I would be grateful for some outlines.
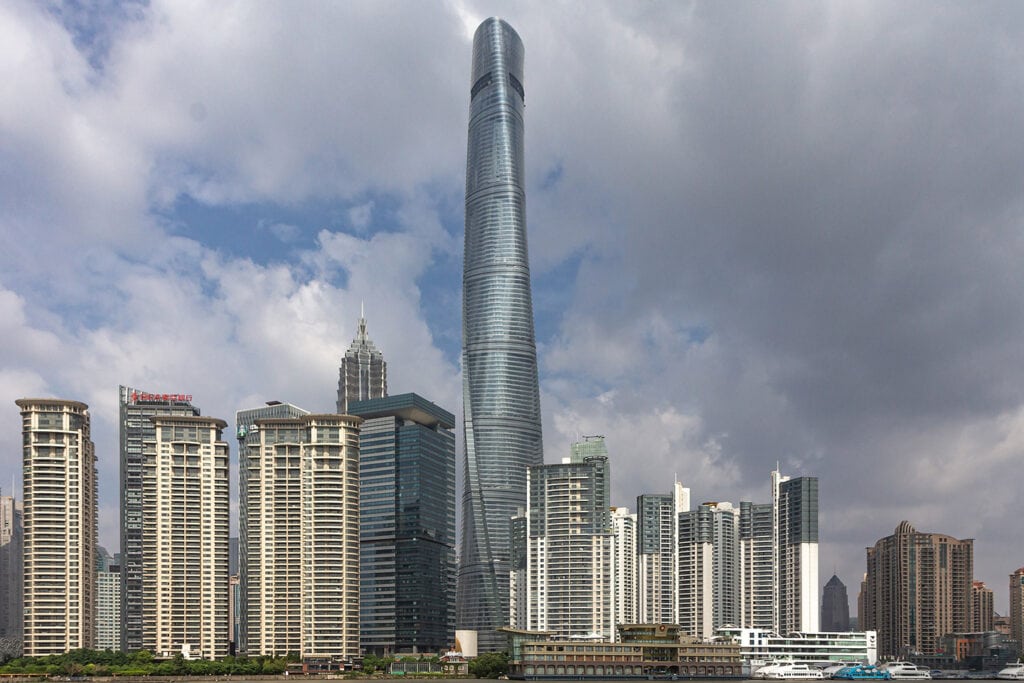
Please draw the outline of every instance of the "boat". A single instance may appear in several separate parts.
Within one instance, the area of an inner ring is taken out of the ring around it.
[[[793,664],[792,660],[788,659],[775,659],[777,660],[772,660],[754,670],[751,677],[758,680],[765,679],[767,678],[769,674],[779,667],[784,665]]]
[[[848,666],[833,674],[832,678],[839,680],[891,680],[893,675],[889,672],[872,665],[857,664],[859,665]]]
[[[824,675],[821,669],[809,665],[804,663],[785,663],[772,668],[765,676],[765,679],[774,680],[800,680],[823,679]]]
[[[838,662],[822,668],[825,679],[830,679],[834,677],[836,673],[842,670],[842,669],[855,666],[861,663],[857,661],[849,661],[845,662]]]
[[[894,680],[931,680],[932,677],[929,670],[919,667],[911,662],[899,661],[895,661],[885,664],[881,668],[889,673]]]
[[[1024,680],[1024,662],[1018,661],[1018,662],[1009,664],[1008,666],[1000,670],[996,675],[997,678],[1003,680]]]

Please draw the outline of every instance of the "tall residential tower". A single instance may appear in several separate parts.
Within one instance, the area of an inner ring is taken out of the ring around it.
[[[465,443],[462,544],[458,588],[458,628],[478,631],[480,651],[502,650],[505,638],[493,630],[509,622],[510,518],[526,504],[526,467],[543,465],[541,422],[530,279],[527,250],[523,172],[524,110],[523,43],[513,28],[503,21],[492,17],[483,22],[474,35],[467,154],[463,291],[463,420]]]
[[[29,657],[62,654],[70,650],[94,647],[96,634],[96,555],[98,532],[97,470],[94,445],[90,435],[90,415],[86,404],[73,400],[24,398],[16,401],[21,410],[23,424],[24,572],[23,655]]]
[[[155,427],[151,418],[157,416],[199,416],[200,410],[191,404],[192,396],[185,394],[152,393],[121,385],[119,389],[120,485],[120,522],[121,556],[119,648],[125,652],[135,651],[143,648],[143,460],[143,443],[155,441]]]

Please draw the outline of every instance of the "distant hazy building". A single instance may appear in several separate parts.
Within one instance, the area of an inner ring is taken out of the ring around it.
[[[0,501],[0,658],[5,656],[12,657],[21,655],[22,627],[23,583],[23,505],[10,496],[1,496]]]
[[[761,631],[770,631],[774,629],[774,578],[775,556],[773,541],[773,507],[771,503],[740,502],[739,522],[741,618],[740,623],[743,627]]]
[[[15,402],[21,409],[23,438],[24,572],[23,655],[34,657],[63,653],[73,649],[96,647],[96,552],[98,532],[97,472],[94,446],[90,433],[90,417],[87,404],[71,400],[22,398]]]
[[[1017,642],[1022,649],[1024,649],[1024,566],[1009,574],[1009,612],[1010,634],[1013,640]]]
[[[825,632],[844,632],[850,630],[849,602],[846,585],[834,574],[823,588],[821,606],[821,630]]]
[[[287,454],[286,444],[275,445],[266,453],[257,421],[263,419],[294,419],[308,415],[309,411],[281,401],[269,401],[262,407],[238,411],[236,415],[236,432],[239,450],[239,528],[238,551],[239,574],[236,652],[240,654],[265,654],[298,652],[300,644],[300,634],[296,626],[301,612],[301,577],[297,564],[301,555],[301,468],[297,456],[289,455],[281,467],[274,466],[277,449]],[[261,615],[271,604],[276,618],[265,626]],[[254,647],[248,647],[248,627],[251,618],[254,628]],[[281,622],[280,637],[275,625]],[[270,585],[276,586],[272,592],[266,588]],[[294,440],[297,445],[299,438],[297,432]]]
[[[529,467],[527,474],[527,507],[513,522],[512,571],[510,586],[511,621],[514,628],[536,631],[550,631],[557,640],[590,637],[611,642],[617,635],[613,621],[612,564],[612,540],[609,497],[610,476],[607,451],[602,437],[585,437],[584,441],[573,445],[570,456],[561,463]]]
[[[859,615],[861,628],[878,631],[879,655],[883,657],[902,657],[914,653],[933,655],[940,649],[939,639],[945,634],[969,632],[972,626],[973,539],[958,540],[947,535],[918,532],[904,520],[897,527],[894,534],[881,539],[871,548],[867,548],[867,578],[863,602],[864,614]]]
[[[639,622],[646,624],[678,624],[678,533],[679,513],[690,510],[690,491],[676,481],[671,494],[642,494],[637,498],[638,536],[637,541]]]
[[[613,612],[612,620],[614,624],[638,624],[637,593],[637,520],[635,514],[630,514],[629,509],[624,507],[614,507],[611,511],[611,521],[613,533],[611,566],[612,570]]]
[[[191,404],[192,395],[176,393],[170,394],[148,392],[121,385],[119,389],[120,510],[121,580],[120,649],[127,652],[143,649],[143,603],[146,598],[143,588],[143,492],[144,442],[155,440],[155,428],[151,418],[155,416],[199,416],[199,408]]]
[[[774,574],[775,604],[774,630],[779,633],[819,632],[818,531],[818,479],[814,477],[800,477],[793,479],[774,470],[771,474],[775,527],[773,531],[776,561]]]
[[[275,401],[267,407],[238,413],[238,437],[244,448],[240,469],[240,505],[244,486],[245,526],[239,528],[246,652],[249,656],[297,653],[303,658],[356,657],[359,647],[359,512],[358,439],[360,418],[334,414],[291,415],[303,410]],[[257,417],[269,413],[281,416]]]
[[[119,565],[111,563],[97,571],[97,635],[95,649],[104,650],[119,651],[121,646],[121,573]]]
[[[974,581],[972,585],[972,632],[979,633],[993,631],[994,601],[993,591],[980,581]]]
[[[361,309],[357,333],[351,345],[342,357],[340,362],[337,404],[336,409],[338,414],[347,414],[350,401],[381,398],[387,396],[387,366],[382,354],[370,339],[367,332],[366,320]]]
[[[445,652],[454,641],[455,609],[455,458],[454,415],[416,394],[411,393],[348,403],[348,413],[363,418],[359,436],[360,536],[360,642],[363,653],[382,655],[416,652]]]
[[[678,530],[679,543],[678,576],[678,622],[681,632],[702,639],[711,639],[720,627],[739,624],[740,612],[740,588],[738,519],[739,510],[726,502],[703,503],[694,510],[679,513]]]
[[[191,415],[158,415],[150,418],[155,428],[153,438],[143,441],[143,647],[159,657],[172,657],[179,653],[191,658],[220,659],[228,654],[228,571],[230,499],[229,492],[229,447],[222,437],[226,422],[221,419]]]

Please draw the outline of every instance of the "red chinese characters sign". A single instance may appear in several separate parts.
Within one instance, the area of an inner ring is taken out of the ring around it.
[[[191,402],[193,395],[179,394],[171,394],[149,393],[139,392],[133,391],[131,398],[133,403],[139,401],[161,401],[184,402]]]

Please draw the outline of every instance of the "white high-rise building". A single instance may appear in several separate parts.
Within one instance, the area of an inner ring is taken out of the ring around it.
[[[527,507],[524,514],[514,518],[512,548],[513,565],[510,592],[512,624],[515,628],[553,632],[556,639],[593,638],[608,641],[614,638],[616,631],[613,616],[612,558],[613,538],[610,519],[608,458],[602,437],[586,437],[586,441],[574,445],[572,456],[557,464],[529,467],[527,474]]]
[[[727,502],[702,504],[697,509],[679,514],[679,569],[678,576],[679,624],[681,632],[700,638],[712,638],[719,627],[738,624],[740,609],[740,585],[738,528],[739,510]]]
[[[690,510],[690,491],[676,481],[671,494],[644,494],[638,497],[638,537],[637,542],[638,564],[638,615],[640,624],[678,624],[678,536],[679,514]]]
[[[333,414],[309,414],[291,405],[274,402],[267,407],[239,413],[238,432],[241,448],[240,489],[244,487],[241,567],[245,650],[248,656],[299,653],[302,658],[355,657],[359,652],[359,417]]]
[[[818,632],[820,621],[818,567],[818,479],[814,477],[799,477],[795,479],[782,475],[776,470],[771,473],[773,513],[773,542],[775,553],[774,578],[774,630],[778,633],[805,632]]]
[[[96,554],[98,530],[97,474],[94,447],[90,437],[90,417],[87,404],[72,400],[23,398],[15,401],[21,410],[23,431],[24,581],[23,655],[33,657],[63,653],[73,649],[94,648],[96,632]]]
[[[613,532],[612,545],[612,559],[613,625],[638,623],[637,594],[637,523],[636,514],[630,514],[627,507],[616,507],[611,509],[611,520]]]
[[[215,418],[185,415],[151,417],[155,428],[153,436],[143,441],[143,592],[143,646],[159,657],[171,657],[180,653],[189,658],[218,659],[228,655],[228,616],[229,492],[228,468],[229,447],[221,438],[226,422]]]
[[[110,565],[97,571],[97,627],[96,650],[104,650],[119,651],[121,647],[121,574],[119,565]]]

